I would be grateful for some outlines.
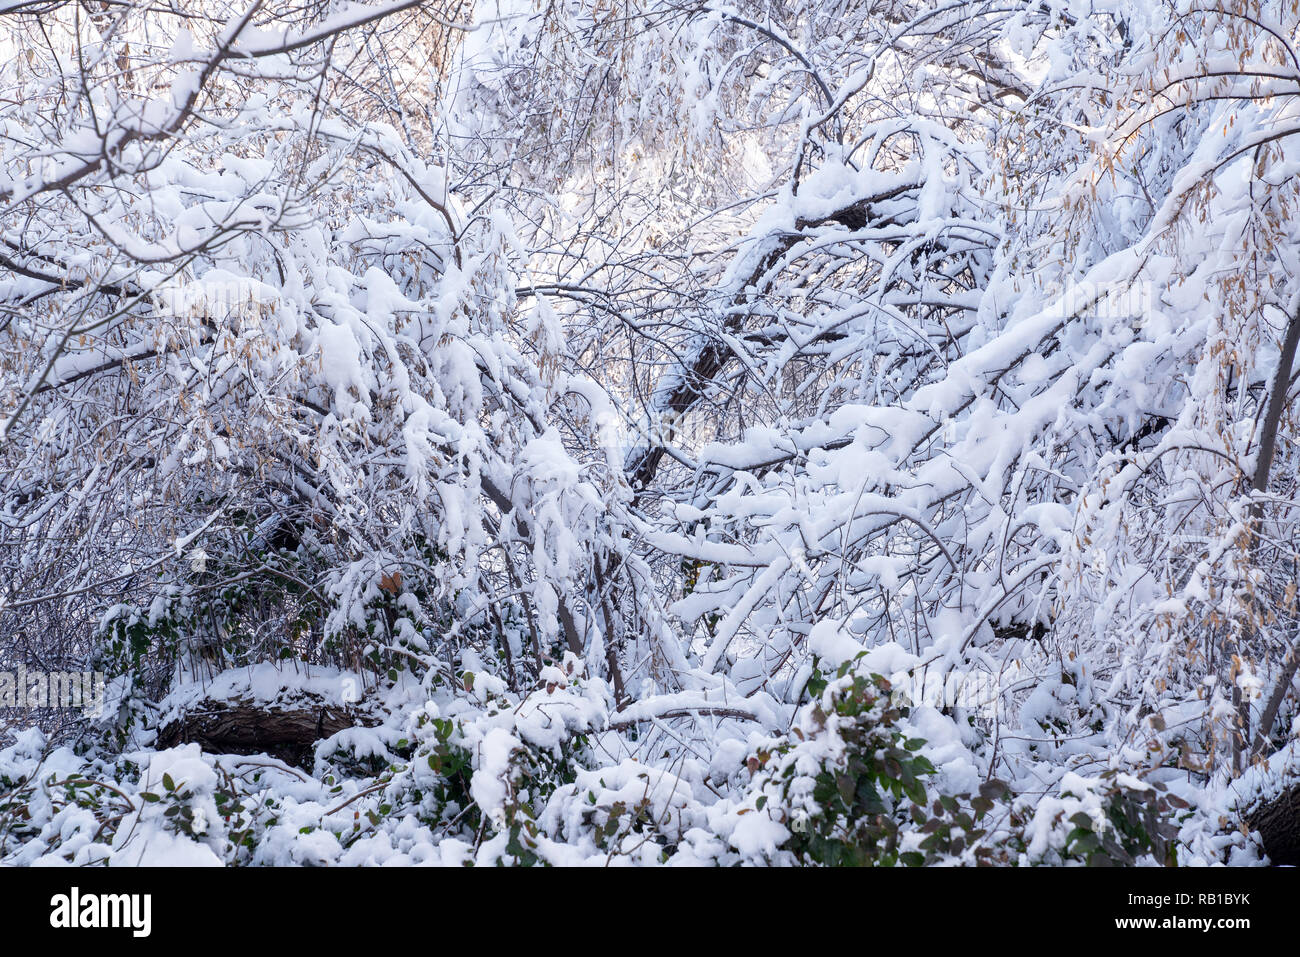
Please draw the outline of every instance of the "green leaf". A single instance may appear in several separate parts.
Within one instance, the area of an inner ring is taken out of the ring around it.
[[[854,781],[849,775],[839,774],[836,777],[836,785],[840,795],[845,805],[849,807],[853,805],[854,796],[856,789]]]

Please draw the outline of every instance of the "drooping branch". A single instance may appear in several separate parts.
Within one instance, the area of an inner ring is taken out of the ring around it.
[[[732,291],[727,295],[728,309],[720,331],[705,330],[701,344],[679,369],[668,374],[676,379],[656,397],[655,410],[658,421],[650,423],[647,440],[632,450],[625,459],[624,472],[630,486],[638,495],[649,487],[667,450],[660,423],[677,423],[695,408],[735,355],[725,336],[739,332],[745,315],[745,306],[754,302],[761,296],[771,271],[781,258],[806,238],[805,231],[835,223],[856,232],[879,218],[874,207],[919,188],[916,182],[908,181],[874,195],[857,200],[819,218],[797,218],[794,231],[766,237],[768,248],[741,278],[732,282]]]
[[[578,628],[575,616],[563,596],[558,596],[557,616],[564,631],[567,648],[576,655],[581,656],[584,648],[580,630]],[[500,511],[503,517],[508,516],[515,507],[507,495],[487,478],[483,477],[481,481],[482,490],[487,497]],[[523,517],[516,515],[516,533],[525,540],[532,541],[532,530]]]

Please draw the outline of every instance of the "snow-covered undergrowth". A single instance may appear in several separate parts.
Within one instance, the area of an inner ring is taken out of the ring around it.
[[[154,725],[184,700],[294,702],[307,689],[350,687],[349,675],[290,670],[225,673],[204,689],[182,688],[112,756],[52,746],[33,728],[0,753],[0,860],[10,864],[203,865],[724,865],[747,864],[891,865],[1236,864],[1261,862],[1256,843],[1234,827],[1239,803],[1174,777],[1066,773],[1042,795],[1017,794],[984,772],[956,720],[929,707],[910,707],[872,667],[901,648],[858,652],[832,670],[811,672],[805,703],[794,710],[771,705],[763,721],[692,719],[713,729],[670,760],[654,761],[648,750],[679,739],[668,727],[684,711],[727,713],[724,693],[642,700],[638,722],[617,713],[610,687],[570,656],[527,695],[516,696],[491,672],[463,670],[449,686],[430,693],[410,676],[382,690],[381,725],[344,730],[318,743],[313,765],[305,770],[264,755],[212,754],[191,743],[166,749],[149,747]]]
[[[0,859],[6,862],[903,864],[1256,863],[1272,798],[1290,792],[1300,712],[1300,435],[1296,413],[1300,312],[1300,15],[1293,0],[1005,0],[462,1],[192,0],[184,12],[152,2],[0,4]],[[43,697],[29,710],[13,675],[102,672],[109,706],[98,722]]]

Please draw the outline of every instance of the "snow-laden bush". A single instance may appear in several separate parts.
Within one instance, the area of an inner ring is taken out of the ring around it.
[[[803,707],[789,733],[766,743],[747,759],[755,779],[749,784],[746,810],[768,814],[792,833],[780,845],[796,862],[830,865],[917,865],[940,862],[991,862],[996,855],[984,840],[988,832],[985,819],[1006,792],[1006,784],[995,779],[982,783],[976,797],[941,793],[931,784],[937,768],[921,752],[927,741],[910,735],[887,679],[856,666],[857,660],[843,663],[829,680],[816,671],[808,682],[813,701]]]
[[[390,693],[379,725],[342,731],[318,745],[314,766],[303,770],[265,756],[211,754],[189,744],[163,750],[129,747],[115,759],[53,746],[34,730],[0,753],[0,860],[12,863],[346,864],[423,863],[495,865],[627,864],[884,866],[934,864],[1001,865],[1171,863],[1220,860],[1241,846],[1213,816],[1220,804],[1194,808],[1164,787],[1111,771],[1091,779],[1067,773],[1054,796],[1032,801],[996,779],[980,780],[969,794],[952,785],[971,781],[976,764],[949,717],[905,703],[861,651],[831,672],[812,672],[804,701],[784,733],[750,733],[742,747],[723,747],[707,762],[688,757],[667,768],[635,759],[636,732],[620,721],[611,688],[572,655],[545,673],[536,690],[518,697],[490,670],[463,670],[453,686]],[[287,672],[278,695],[267,695],[269,673],[257,673],[263,698],[279,701],[323,680]],[[255,697],[234,672],[216,682],[233,694]],[[145,727],[131,732],[138,743],[149,740],[155,731]]]

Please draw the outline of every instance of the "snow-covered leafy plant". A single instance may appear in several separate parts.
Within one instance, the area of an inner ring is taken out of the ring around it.
[[[971,861],[985,862],[994,855],[991,847],[979,843],[986,833],[983,820],[1007,789],[1001,781],[984,782],[977,797],[940,793],[929,783],[937,769],[920,751],[926,742],[903,732],[901,707],[895,702],[888,680],[845,661],[829,680],[815,670],[807,685],[813,701],[804,707],[788,735],[763,744],[746,762],[755,777],[749,788],[753,812],[774,815],[792,834],[782,847],[801,862],[835,866],[918,865],[968,856]]]
[[[1034,864],[1056,864],[1075,861],[1091,866],[1124,866],[1139,863],[1177,865],[1178,812],[1187,808],[1189,803],[1168,792],[1164,784],[1145,782],[1112,770],[1089,780],[1069,773],[1061,781],[1059,797],[1047,799],[1037,805],[1024,837],[1026,857]]]

